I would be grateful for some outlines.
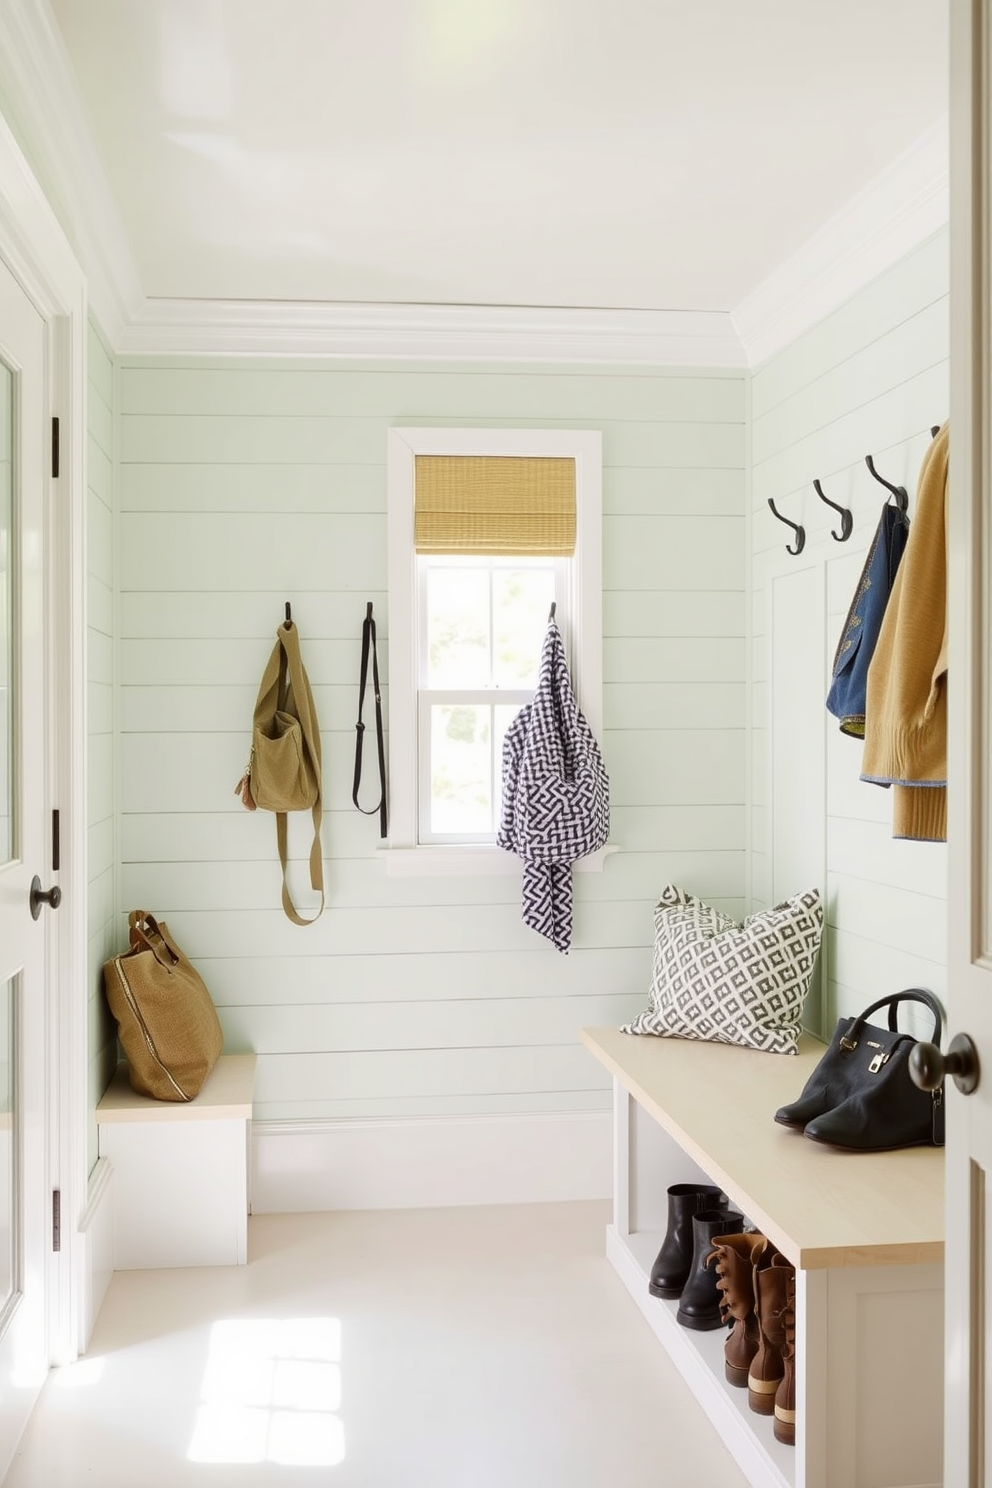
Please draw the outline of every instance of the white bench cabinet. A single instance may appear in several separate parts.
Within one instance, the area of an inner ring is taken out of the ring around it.
[[[863,1155],[825,1147],[773,1122],[775,1110],[796,1098],[826,1046],[803,1035],[798,1056],[772,1055],[725,1045],[631,1035],[610,1028],[582,1030],[583,1043],[614,1077],[614,1213],[607,1234],[607,1255],[754,1488],[938,1488],[942,1477],[944,1164],[942,1151],[926,1147]],[[678,1304],[654,1298],[647,1290],[650,1268],[666,1234],[668,1185],[699,1180],[719,1184],[734,1204],[797,1268],[797,1438],[795,1448],[774,1440],[772,1419],[749,1411],[746,1390],[731,1387],[724,1377],[724,1329],[700,1333],[680,1327],[675,1316]]]
[[[129,1087],[127,1065],[121,1065],[96,1110],[99,1155],[109,1160],[113,1171],[114,1237],[114,1269],[228,1265],[247,1263],[247,1219],[249,1207],[249,1148],[256,1056],[252,1054],[221,1055],[198,1096],[190,1102],[161,1102],[136,1093]]]

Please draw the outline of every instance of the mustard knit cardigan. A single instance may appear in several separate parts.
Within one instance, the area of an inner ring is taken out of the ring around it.
[[[894,786],[893,836],[934,841],[946,839],[947,711],[946,506],[949,430],[946,423],[929,446],[921,468],[913,520],[905,552],[895,580],[867,678],[865,742],[861,779]]]

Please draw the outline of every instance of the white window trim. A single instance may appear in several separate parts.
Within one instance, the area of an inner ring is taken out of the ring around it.
[[[579,703],[597,740],[602,740],[602,439],[600,431],[404,427],[387,430],[389,650],[389,832],[386,867],[390,876],[512,873],[520,869],[517,857],[491,845],[420,845],[417,841],[418,780],[417,665],[414,608],[416,561],[414,546],[415,456],[440,455],[571,458],[575,460],[577,523],[574,575],[573,655],[569,657],[570,673]],[[612,848],[606,847],[574,864],[581,871],[598,871]]]

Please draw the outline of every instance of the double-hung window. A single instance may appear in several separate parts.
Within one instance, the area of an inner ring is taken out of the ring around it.
[[[414,850],[391,855],[391,870],[452,872],[497,869],[514,860],[494,848],[500,818],[502,745],[506,730],[536,688],[542,646],[552,608],[566,644],[573,684],[595,734],[601,725],[601,462],[599,433],[587,431],[407,429],[389,431],[389,695],[390,849]]]

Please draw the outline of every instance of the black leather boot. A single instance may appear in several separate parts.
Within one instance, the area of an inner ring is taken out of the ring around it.
[[[682,1292],[677,1317],[678,1324],[691,1329],[708,1330],[723,1326],[720,1303],[721,1299],[715,1268],[706,1266],[707,1258],[714,1247],[714,1236],[743,1233],[744,1221],[742,1213],[726,1209],[712,1209],[697,1213],[693,1219],[694,1245],[690,1273]]]
[[[666,1236],[650,1272],[649,1292],[656,1297],[674,1299],[680,1296],[691,1269],[693,1252],[693,1218],[699,1211],[716,1209],[728,1206],[728,1199],[717,1186],[685,1183],[671,1186],[668,1190],[668,1222]]]

